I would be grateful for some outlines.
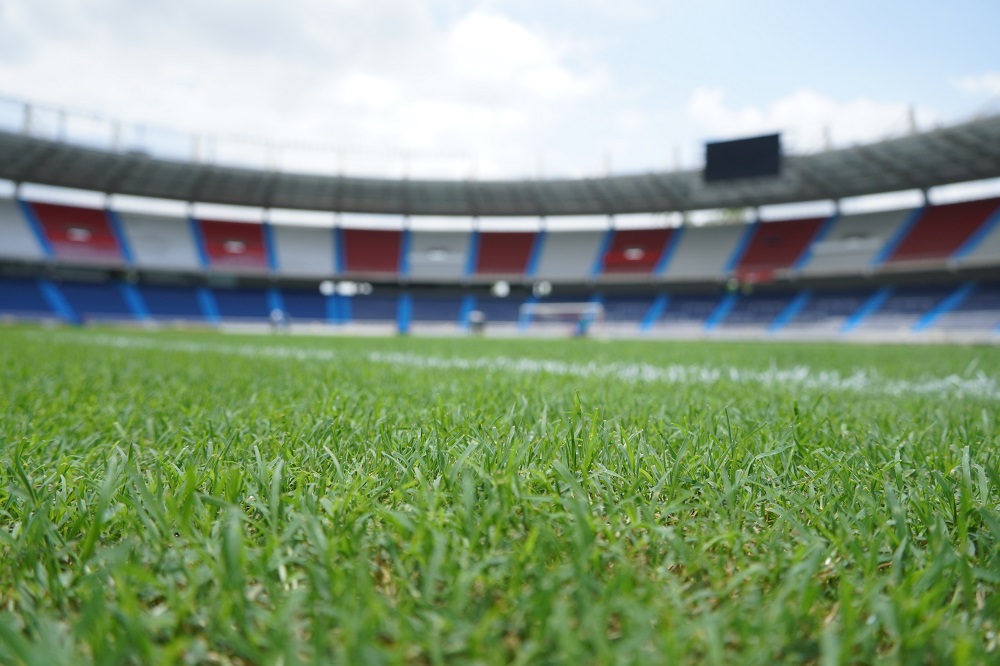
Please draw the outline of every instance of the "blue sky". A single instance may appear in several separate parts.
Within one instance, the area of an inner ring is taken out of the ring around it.
[[[168,3],[141,3],[130,0],[6,0],[0,4],[0,94],[95,111],[129,121],[207,134],[263,136],[294,143],[344,146],[337,157],[288,147],[277,154],[280,168],[329,168],[391,176],[507,177],[536,174],[577,176],[697,165],[703,140],[784,130],[788,147],[799,152],[871,140],[906,130],[908,109],[914,107],[919,127],[954,122],[987,109],[1000,112],[1000,52],[996,40],[1000,3],[995,0],[806,2],[802,0],[291,0],[174,0]],[[221,140],[218,159],[240,159],[240,147]]]
[[[700,85],[723,85],[739,99],[760,105],[799,86],[817,87],[834,96],[845,98],[862,95],[903,99],[924,105],[940,102],[942,94],[957,104],[956,112],[964,108],[949,80],[1000,66],[1000,51],[996,47],[996,27],[1000,21],[1000,4],[986,0],[959,0],[947,3],[922,0],[846,0],[839,2],[794,2],[786,0],[723,0],[643,2],[582,2],[570,0],[529,1],[513,0],[496,4],[527,23],[548,26],[568,25],[575,36],[598,43],[623,84],[634,86],[653,84],[680,106],[691,89]]]

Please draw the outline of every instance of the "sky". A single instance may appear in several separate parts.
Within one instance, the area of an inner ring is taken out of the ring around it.
[[[223,161],[267,159],[275,168],[410,177],[503,178],[530,176],[584,176],[695,167],[701,163],[704,141],[781,131],[787,151],[808,152],[906,133],[912,115],[919,129],[957,122],[983,112],[1000,112],[1000,50],[996,42],[1000,3],[995,0],[841,0],[833,3],[796,0],[246,0],[3,0],[0,4],[0,96],[89,112],[145,128],[132,133],[153,145],[159,140],[184,155]],[[225,138],[266,136],[279,150]],[[82,120],[72,131],[93,132],[100,123]],[[53,120],[40,109],[33,118],[37,128]],[[192,141],[182,131],[222,139]],[[8,121],[20,107],[7,102],[5,114]]]

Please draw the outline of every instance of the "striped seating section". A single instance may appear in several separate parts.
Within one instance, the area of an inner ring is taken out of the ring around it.
[[[744,224],[731,223],[706,226],[594,229],[595,219],[582,220],[592,229],[540,231],[491,230],[471,231],[354,227],[323,227],[200,219],[0,199],[0,261],[46,262],[184,273],[211,273],[317,279],[347,277],[450,284],[501,279],[544,279],[563,284],[582,284],[595,281],[634,282],[649,279],[671,283],[722,281],[732,277],[749,282],[766,282],[799,274],[806,276],[854,276],[875,271],[897,271],[934,262],[976,267],[1000,264],[1000,198],[899,210]],[[362,223],[358,216],[346,216],[345,224]]]
[[[834,334],[844,328],[850,318],[864,306],[874,294],[874,290],[829,290],[811,293],[801,309],[783,326],[784,330],[790,332],[808,332]]]
[[[620,332],[708,335],[748,332],[763,335],[843,335],[995,333],[1000,325],[1000,290],[991,271],[1000,264],[1000,198],[895,210],[744,224],[728,223],[702,226],[617,228],[613,218],[587,218],[579,231],[565,225],[528,230],[522,225],[465,220],[466,229],[449,229],[450,220],[397,221],[398,228],[377,228],[387,221],[345,216],[336,227],[234,221],[0,199],[0,318],[61,319],[76,323],[109,320],[210,325],[265,322],[276,307],[294,324],[336,325],[369,323],[409,330],[464,329],[471,311],[480,310],[492,327],[531,328],[519,315],[534,282],[549,279],[556,289],[541,302],[597,301],[603,303],[606,325]],[[485,294],[484,285],[507,279],[517,295],[504,298]],[[320,281],[357,283],[320,294]]]
[[[744,327],[757,327],[764,328],[769,327],[790,304],[796,295],[795,291],[771,294],[757,294],[743,297],[738,299],[732,309],[728,311],[723,319],[719,322],[720,326],[729,328]]]
[[[1000,199],[988,199],[929,207],[922,213],[888,256],[886,262],[890,264],[896,264],[904,262],[946,260],[962,247],[1000,208]]]
[[[26,216],[34,222],[54,256],[60,260],[72,263],[91,263],[107,265],[120,265],[126,263],[121,241],[107,213],[103,210],[47,203],[29,203],[24,206]]]
[[[541,234],[534,232],[480,232],[478,236],[478,245],[476,252],[475,274],[490,276],[522,276],[528,271],[533,249]]]
[[[140,285],[137,290],[151,318],[155,320],[172,321],[205,321],[205,315],[199,302],[197,293],[193,287],[150,284],[152,285]]]
[[[737,277],[758,281],[772,279],[777,272],[791,269],[805,252],[825,221],[822,217],[797,220],[789,220],[762,223],[754,225],[750,236],[734,267],[734,272]]]
[[[132,284],[116,280],[99,282],[53,281],[42,278],[0,277],[0,317],[26,319],[66,319],[75,323],[112,320],[127,321],[184,322],[199,324],[267,323],[273,307],[279,306],[292,324],[313,323],[336,325],[367,322],[398,325],[405,316],[408,323],[463,329],[469,310],[480,310],[491,325],[518,324],[523,297],[512,296],[504,298],[446,289],[441,293],[408,292],[360,294],[354,296],[326,295],[302,288],[197,286],[192,284]],[[616,331],[699,334],[752,329],[759,333],[834,336],[842,333],[963,331],[1000,332],[1000,283],[992,282],[926,287],[889,287],[846,290],[774,290],[756,293],[681,293],[659,292],[606,294],[576,291],[533,302],[600,302],[604,309],[604,322]]]

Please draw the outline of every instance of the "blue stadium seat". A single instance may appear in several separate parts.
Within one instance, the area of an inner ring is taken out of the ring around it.
[[[703,324],[716,309],[721,300],[717,297],[693,296],[672,296],[656,325],[660,326],[670,326]]]
[[[852,290],[846,291],[814,292],[803,308],[783,327],[787,330],[818,329],[825,329],[831,331],[839,331],[848,319],[858,311],[873,294],[875,290]]]
[[[487,325],[492,322],[517,322],[519,317],[519,309],[524,301],[514,298],[481,297],[476,299],[476,309],[484,313],[486,319]]]
[[[397,321],[398,300],[396,296],[371,296],[355,296],[344,300],[348,305],[352,321],[361,322],[370,321],[374,322],[391,321]]]
[[[152,318],[162,320],[184,320],[201,321],[205,319],[193,287],[168,286],[156,285],[140,285],[138,289]]]
[[[418,322],[449,322],[457,324],[460,316],[462,301],[460,297],[439,297],[413,296],[412,320]]]
[[[617,322],[636,323],[643,321],[654,300],[654,296],[608,296],[603,301],[605,321],[611,323]]]
[[[270,313],[265,290],[261,289],[245,288],[226,289],[220,288],[213,288],[213,293],[220,317],[224,319],[252,319],[263,320],[268,318]]]
[[[290,290],[286,289],[281,292],[285,311],[292,320],[307,321],[327,321],[327,314],[326,297],[316,291]]]
[[[997,330],[1000,325],[1000,283],[987,283],[976,286],[973,292],[962,302],[953,309],[939,317],[933,324],[934,329],[950,331],[990,331]]]
[[[117,283],[74,283],[68,282],[59,284],[60,288],[68,303],[83,321],[92,320],[125,320],[134,318],[130,309],[123,297]]]
[[[753,326],[768,326],[784,311],[795,297],[796,293],[788,293],[784,294],[753,294],[741,296],[720,325],[724,327]]]
[[[57,314],[52,310],[41,291],[36,280],[24,278],[1,278],[0,283],[0,314],[18,317],[36,318],[41,317],[53,317]]]
[[[858,329],[881,330],[908,329],[923,315],[929,312],[942,300],[954,291],[954,287],[935,287],[933,288],[919,288],[897,289],[886,300],[879,309],[866,317],[859,325]]]

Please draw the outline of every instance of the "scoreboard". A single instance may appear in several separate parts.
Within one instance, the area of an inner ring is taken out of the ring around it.
[[[780,134],[767,135],[722,142],[707,143],[704,176],[705,183],[725,181],[733,179],[780,176],[781,170],[781,151]]]

